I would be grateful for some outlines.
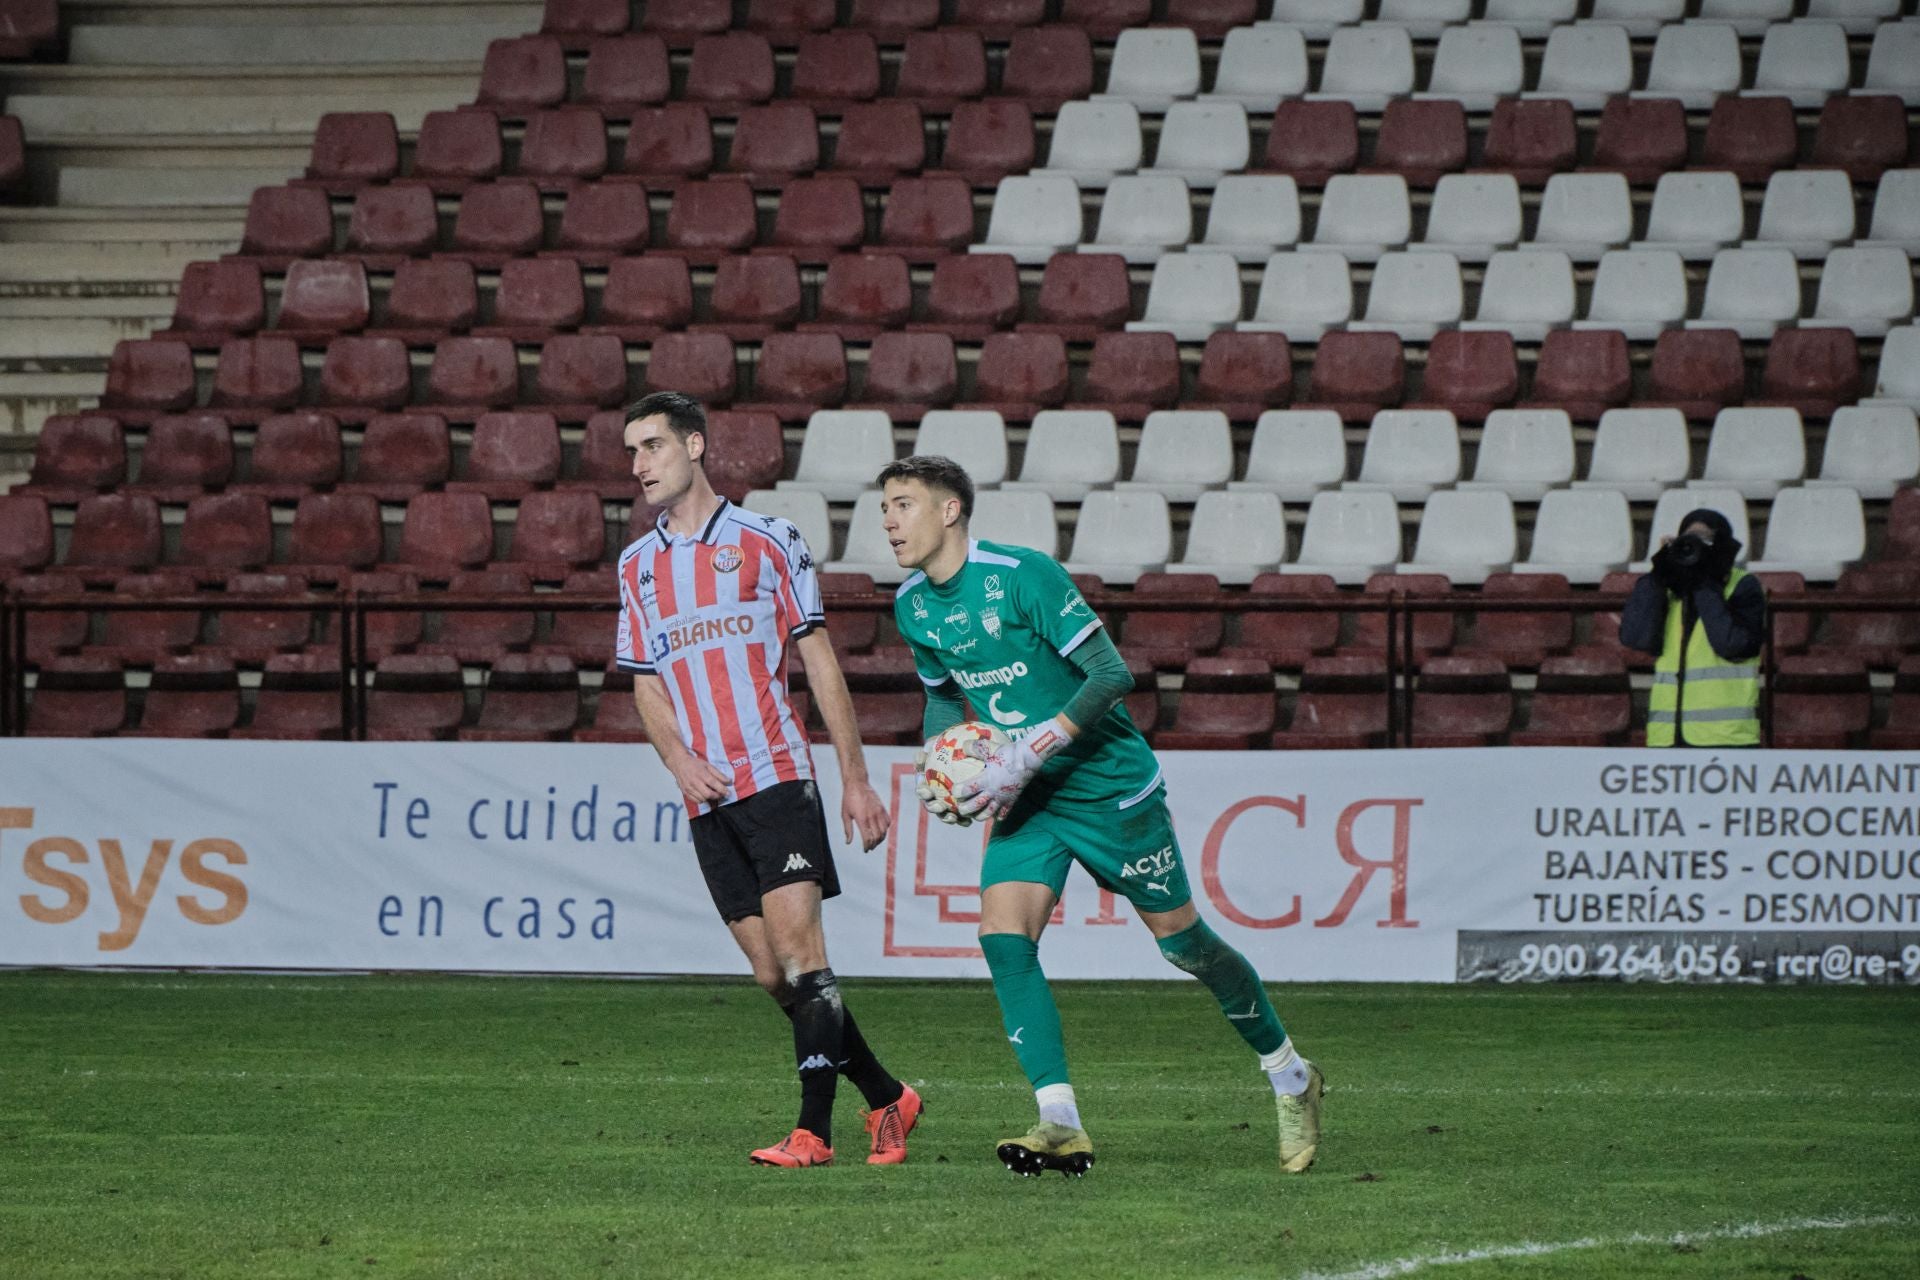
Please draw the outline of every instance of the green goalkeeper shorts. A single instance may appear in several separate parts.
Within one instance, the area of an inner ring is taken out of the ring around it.
[[[983,854],[981,889],[1009,880],[1045,883],[1058,895],[1062,891],[1072,862],[1078,861],[1101,887],[1123,896],[1144,912],[1166,912],[1186,904],[1191,896],[1180,849],[1166,804],[1164,788],[1155,788],[1146,798],[1122,810],[1109,804],[1088,806],[1051,799],[1043,805],[1019,805],[996,825]]]

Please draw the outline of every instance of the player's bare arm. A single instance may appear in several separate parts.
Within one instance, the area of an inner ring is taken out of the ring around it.
[[[634,699],[649,740],[683,792],[694,800],[706,803],[719,803],[727,798],[731,790],[731,781],[708,761],[693,754],[681,738],[676,717],[663,681],[657,675],[635,674],[634,679]]]
[[[842,816],[844,837],[851,843],[857,826],[863,850],[871,851],[885,839],[890,825],[889,810],[870,783],[851,698],[828,635],[818,629],[801,638],[796,646],[808,675],[809,685],[835,748],[842,779]]]

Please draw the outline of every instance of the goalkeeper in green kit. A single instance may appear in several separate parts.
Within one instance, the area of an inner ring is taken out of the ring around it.
[[[1317,1156],[1322,1073],[1295,1052],[1251,964],[1203,921],[1193,905],[1158,762],[1121,703],[1133,684],[1123,660],[1062,566],[1032,549],[973,541],[968,530],[975,492],[965,469],[945,457],[915,456],[893,463],[880,472],[885,530],[898,563],[912,572],[896,594],[895,617],[928,694],[923,730],[929,739],[970,718],[969,703],[1012,737],[1005,745],[974,744],[986,767],[954,788],[951,807],[922,785],[921,801],[946,823],[994,822],[982,864],[980,939],[1010,1042],[1035,1091],[1041,1118],[1025,1135],[1000,1142],[997,1155],[1009,1169],[1027,1176],[1051,1169],[1082,1175],[1094,1158],[1069,1079],[1059,1014],[1038,959],[1038,941],[1075,860],[1104,888],[1129,898],[1168,961],[1206,984],[1234,1028],[1257,1054],[1278,1101],[1280,1165],[1286,1173],[1304,1172]]]

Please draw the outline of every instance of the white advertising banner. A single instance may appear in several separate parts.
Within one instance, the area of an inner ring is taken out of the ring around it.
[[[1920,982],[1920,754],[1488,749],[1325,753],[1165,753],[1169,800],[1198,907],[1271,980],[1519,981],[1560,979]],[[13,740],[0,742],[0,964],[617,973],[746,973],[704,889],[677,791],[649,748],[574,744],[342,744]],[[816,753],[844,891],[826,910],[830,956],[838,972],[866,976],[985,976],[975,937],[982,834],[931,823],[913,800],[910,750],[870,749],[869,768],[896,817],[890,840],[870,853],[839,844],[839,787],[830,751]],[[1128,906],[1075,870],[1042,947],[1049,973],[1061,978],[1175,977]]]

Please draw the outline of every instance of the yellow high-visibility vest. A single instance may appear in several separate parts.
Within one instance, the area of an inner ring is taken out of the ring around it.
[[[1663,647],[1656,661],[1650,698],[1646,740],[1649,747],[1675,746],[1675,725],[1681,725],[1684,744],[1697,747],[1750,746],[1760,743],[1758,656],[1736,663],[1715,653],[1697,617],[1683,644],[1681,633],[1683,607],[1678,597],[1669,591]],[[1733,569],[1723,590],[1729,600],[1737,584],[1746,576],[1745,570]]]

